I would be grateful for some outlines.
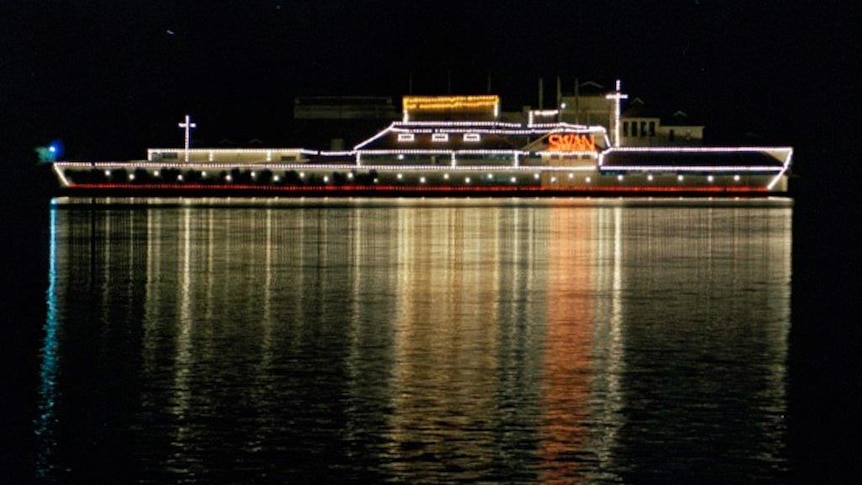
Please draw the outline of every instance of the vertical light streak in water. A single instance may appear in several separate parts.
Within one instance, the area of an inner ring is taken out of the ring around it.
[[[349,343],[347,363],[347,371],[350,377],[349,382],[356,387],[351,391],[358,396],[361,391],[360,383],[362,378],[360,363],[362,356],[360,347],[362,335],[361,321],[362,281],[363,262],[366,257],[364,249],[365,239],[364,215],[369,213],[361,209],[354,209],[348,223],[348,233],[350,248],[350,295],[351,299],[349,320],[347,326],[349,335],[347,339]],[[356,433],[355,429],[350,429],[351,436]],[[356,426],[351,422],[352,427]]]
[[[273,294],[272,290],[273,282],[273,239],[272,216],[272,209],[268,207],[265,211],[265,238],[264,249],[265,255],[263,309],[263,322],[264,328],[262,353],[264,358],[262,363],[267,366],[272,362],[272,348],[273,344],[272,339],[272,308]]]
[[[177,338],[176,356],[171,413],[178,421],[173,442],[176,449],[175,455],[181,453],[186,447],[189,436],[190,428],[188,422],[188,415],[191,403],[191,374],[194,355],[192,351],[192,343],[193,317],[191,307],[191,274],[190,270],[191,244],[191,209],[186,207],[182,209],[182,249],[180,265],[180,280],[179,293],[180,303],[178,324],[180,328]]]
[[[273,301],[276,297],[273,292],[273,258],[275,243],[273,239],[273,212],[271,206],[264,210],[264,238],[263,242],[264,262],[263,301],[263,313],[259,323],[261,335],[259,356],[254,367],[254,374],[248,377],[256,383],[251,390],[254,397],[254,402],[260,403],[259,414],[257,420],[259,424],[253,427],[246,438],[244,443],[247,453],[255,453],[263,449],[268,439],[267,435],[272,421],[270,406],[272,402],[271,395],[274,385],[271,373],[277,362],[276,341],[273,337],[274,327],[277,320],[273,317],[272,308]],[[209,248],[208,253],[212,255],[212,225],[209,229]],[[207,293],[212,294],[213,280],[209,277]],[[208,313],[213,305],[212,300],[207,302]],[[207,271],[210,275],[215,272],[211,266]],[[209,317],[206,322],[212,322]]]
[[[216,271],[214,264],[215,244],[214,226],[215,210],[211,208],[207,210],[207,245],[206,250],[207,264],[205,273],[206,275],[206,302],[204,316],[204,321],[210,322],[213,321],[215,308],[214,293],[214,275]]]
[[[112,243],[112,212],[108,211],[104,216],[97,218],[104,224],[104,228],[99,228],[99,233],[91,232],[95,239],[91,242],[91,246],[97,242],[96,238],[100,238],[102,256],[100,260],[101,272],[101,302],[108,302],[112,299],[110,286],[111,278],[111,272],[113,271],[112,262],[114,254]],[[110,305],[104,303],[100,305],[101,309],[101,317],[100,324],[105,325],[109,323],[110,315]],[[97,261],[94,257],[92,261]],[[93,279],[96,273],[93,273]]]
[[[146,244],[146,279],[144,287],[144,302],[142,354],[143,376],[154,376],[157,365],[156,358],[158,354],[157,337],[157,327],[156,323],[159,305],[157,284],[160,280],[157,276],[157,264],[161,259],[159,250],[160,246],[157,242],[160,237],[160,226],[156,217],[161,211],[148,210],[146,224],[147,237]],[[142,405],[145,412],[154,412],[157,404],[152,397],[153,393],[145,392],[142,396]]]
[[[786,438],[787,432],[785,420],[787,405],[787,372],[788,346],[791,318],[790,289],[785,292],[771,296],[767,301],[770,314],[774,315],[774,332],[771,341],[774,345],[770,350],[773,354],[772,358],[773,364],[769,367],[766,378],[768,385],[764,386],[764,394],[768,396],[769,405],[765,406],[770,412],[764,413],[765,419],[759,424],[763,431],[771,440],[758,457],[767,462],[781,462],[786,451]],[[771,259],[770,270],[775,273],[769,276],[780,282],[787,289],[792,279],[791,267],[792,247],[792,211],[787,210],[777,219],[778,229],[769,226],[771,232],[765,245],[767,249],[764,259]],[[785,238],[776,237],[772,234],[785,235]]]
[[[360,348],[360,342],[359,301],[360,297],[359,276],[362,261],[361,257],[362,211],[356,208],[359,213],[353,213],[348,222],[348,255],[350,267],[349,275],[350,295],[351,302],[346,326],[348,344],[345,369],[348,376],[347,385],[352,396],[360,396],[361,390],[361,370],[359,365],[361,353]],[[361,425],[358,420],[353,418],[360,413],[355,398],[349,401],[347,412],[348,419],[345,425],[345,434],[350,442],[358,441]]]
[[[621,377],[624,371],[624,337],[623,333],[624,315],[624,306],[622,302],[623,284],[622,276],[623,268],[623,243],[622,239],[623,208],[614,207],[614,246],[611,308],[605,358],[606,366],[599,374],[603,377],[605,389],[601,390],[604,394],[599,411],[598,421],[602,423],[597,442],[592,444],[595,450],[600,464],[599,468],[605,470],[614,469],[612,450],[618,439],[618,434],[622,426],[621,415],[624,397],[622,393]],[[601,348],[596,348],[595,353],[603,352]],[[597,343],[605,341],[601,339]]]
[[[266,330],[267,332],[265,342],[270,343],[271,324],[270,324],[272,316],[271,312],[273,271],[272,264],[273,258],[272,209],[268,207],[265,211],[265,258],[264,297],[263,320],[267,323]]]
[[[58,313],[57,291],[58,287],[57,208],[51,206],[49,228],[49,279],[47,293],[47,310],[44,342],[41,349],[42,361],[40,372],[39,399],[39,412],[35,428],[36,440],[36,474],[39,479],[47,479],[52,475],[53,469],[52,458],[57,444],[56,429],[58,422],[56,407],[58,396],[57,385],[59,362],[59,335],[61,323]]]

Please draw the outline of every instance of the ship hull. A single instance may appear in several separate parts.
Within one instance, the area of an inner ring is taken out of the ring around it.
[[[467,196],[607,196],[670,194],[682,195],[731,196],[758,195],[788,192],[788,174],[781,170],[746,170],[739,166],[737,170],[672,170],[610,166],[604,169],[592,166],[532,166],[528,167],[476,166],[471,167],[327,164],[277,163],[231,165],[227,164],[199,163],[169,165],[143,162],[103,162],[93,163],[55,162],[54,167],[61,193],[127,195],[229,195],[234,194],[270,196]]]

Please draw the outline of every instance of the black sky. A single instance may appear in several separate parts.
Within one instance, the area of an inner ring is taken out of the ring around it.
[[[62,138],[68,158],[89,160],[143,158],[148,146],[181,146],[183,136],[177,124],[187,112],[199,123],[196,135],[206,145],[226,138],[241,141],[256,137],[271,145],[282,145],[288,133],[294,95],[403,95],[411,73],[416,93],[445,93],[449,71],[454,93],[483,92],[488,73],[507,110],[535,103],[537,78],[545,77],[549,88],[557,75],[569,86],[577,78],[607,84],[620,77],[628,93],[664,107],[692,111],[716,133],[732,137],[751,132],[762,135],[765,144],[791,144],[795,149],[792,186],[805,186],[794,202],[793,327],[790,394],[797,420],[792,426],[791,448],[810,469],[834,473],[860,467],[854,443],[833,440],[836,431],[856,437],[860,395],[858,366],[862,339],[858,329],[859,233],[847,229],[859,225],[860,125],[858,108],[861,8],[854,1],[723,0],[447,1],[217,0],[0,0],[0,220],[7,258],[2,274],[5,303],[39,316],[44,293],[46,202],[37,187],[51,177],[36,162],[34,147]],[[39,332],[10,317],[3,341],[23,350],[10,354],[16,365],[37,355],[19,341],[37,342]],[[23,286],[24,303],[14,302]]]
[[[557,75],[568,92],[576,78],[608,84],[621,77],[627,92],[664,108],[692,111],[719,135],[735,136],[753,131],[771,142],[796,144],[805,131],[805,118],[833,120],[846,101],[835,96],[854,84],[847,76],[859,54],[852,17],[824,2],[680,0],[660,1],[453,1],[449,2],[286,0],[140,2],[128,0],[44,1],[5,0],[0,6],[2,52],[0,75],[5,149],[64,140],[67,158],[139,158],[148,146],[179,144],[182,138],[176,124],[186,112],[192,114],[200,127],[196,135],[202,143],[259,138],[275,146],[286,142],[293,96],[314,94],[399,96],[406,93],[411,71],[415,93],[445,94],[450,76],[452,93],[484,92],[490,74],[494,91],[502,96],[506,110],[536,103],[537,79],[543,77],[551,93]]]

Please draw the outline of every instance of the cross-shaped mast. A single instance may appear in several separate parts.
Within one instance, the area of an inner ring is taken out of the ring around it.
[[[185,162],[189,162],[190,135],[190,129],[196,128],[196,124],[191,122],[189,115],[185,115],[184,123],[179,123],[179,127],[185,129],[185,137],[184,141],[185,155]]]
[[[620,147],[620,132],[621,100],[629,97],[625,94],[621,93],[621,81],[616,79],[615,91],[606,95],[606,99],[610,99],[614,100],[615,106],[614,110],[613,137],[613,147]]]

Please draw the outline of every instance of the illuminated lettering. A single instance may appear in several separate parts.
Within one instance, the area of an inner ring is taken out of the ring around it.
[[[548,151],[596,151],[595,139],[591,136],[571,133],[572,134],[565,134],[556,133],[548,135]]]

